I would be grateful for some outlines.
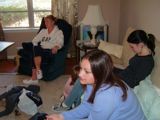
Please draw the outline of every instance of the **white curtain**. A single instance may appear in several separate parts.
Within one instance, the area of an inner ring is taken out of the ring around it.
[[[69,22],[72,26],[73,27],[71,41],[71,46],[69,50],[69,52],[71,56],[75,56],[75,41],[77,38],[77,30],[76,25],[78,21],[78,0],[52,0],[52,13],[55,17],[64,19]]]
[[[70,24],[74,25],[76,24],[78,19],[77,16],[77,10],[78,0],[52,0],[52,14],[57,17],[60,18],[62,18],[68,21]]]

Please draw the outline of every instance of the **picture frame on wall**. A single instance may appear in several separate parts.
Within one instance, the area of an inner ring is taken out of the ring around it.
[[[95,36],[96,40],[101,40],[99,39],[106,41],[108,41],[108,35],[109,37],[108,32],[108,25],[104,25],[106,26],[97,26],[97,32]],[[81,29],[80,36],[81,40],[90,40],[92,37],[92,35],[90,31],[91,31],[91,26],[89,25],[81,25]]]

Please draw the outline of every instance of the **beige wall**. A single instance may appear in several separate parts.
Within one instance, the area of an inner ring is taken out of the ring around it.
[[[16,48],[21,46],[22,42],[27,42],[32,41],[33,37],[36,35],[37,31],[38,30],[28,30],[30,31],[22,30],[18,30],[16,31],[12,32],[14,31],[5,31],[5,37],[6,41],[14,41],[15,43],[15,44],[8,48],[7,51],[8,57],[12,59],[17,53],[17,49]]]
[[[120,0],[79,0],[78,7],[78,14],[79,20],[82,20],[84,16],[87,9],[87,6],[90,4],[99,4],[101,7],[104,17],[104,18],[109,24],[109,41],[114,42],[120,41],[119,40],[119,29],[120,7]],[[5,31],[6,40],[14,41],[15,43],[12,47],[8,48],[8,56],[15,56],[16,54],[16,48],[17,46],[21,46],[21,43],[24,41],[31,41],[36,33],[35,31],[33,32],[34,31],[27,32],[29,33],[22,31],[16,31],[15,33],[11,32],[7,32]],[[94,16],[94,13],[93,14]]]
[[[118,42],[119,34],[119,23],[120,19],[119,21],[120,15],[120,0],[79,0],[79,4],[78,7],[79,5],[78,11],[79,11],[78,13],[79,21],[81,21],[85,15],[85,14],[87,10],[88,5],[92,5],[99,4],[102,10],[102,13],[104,17],[105,21],[109,23],[109,41],[114,42]],[[94,16],[94,13],[93,14]]]
[[[160,5],[160,0],[121,0],[121,8],[120,25],[120,39],[122,40],[123,37],[127,28],[127,27],[131,26],[138,29],[143,29],[148,32],[154,34],[157,39],[160,40]]]

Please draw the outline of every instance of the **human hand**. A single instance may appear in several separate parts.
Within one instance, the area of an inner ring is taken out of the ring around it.
[[[53,115],[48,115],[46,116],[46,120],[64,120],[63,116],[60,114],[51,114]]]
[[[58,51],[58,46],[54,46],[56,47],[52,48],[52,54],[56,54]]]

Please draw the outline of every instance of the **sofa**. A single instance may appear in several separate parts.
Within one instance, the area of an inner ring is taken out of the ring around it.
[[[160,105],[160,66],[160,41],[156,40],[155,43],[156,44],[154,60],[155,60],[155,65],[152,72],[149,76],[144,79],[146,80],[141,81],[140,84],[133,89],[141,105],[145,115],[146,116],[148,120],[160,120],[160,109],[159,111]],[[124,68],[128,65],[128,61],[134,54],[129,47],[126,40],[127,40],[128,35],[135,29],[131,28],[128,28],[122,44],[122,45],[101,41],[100,42],[98,49],[104,50],[105,51],[111,55],[113,61],[115,66],[120,68]]]

